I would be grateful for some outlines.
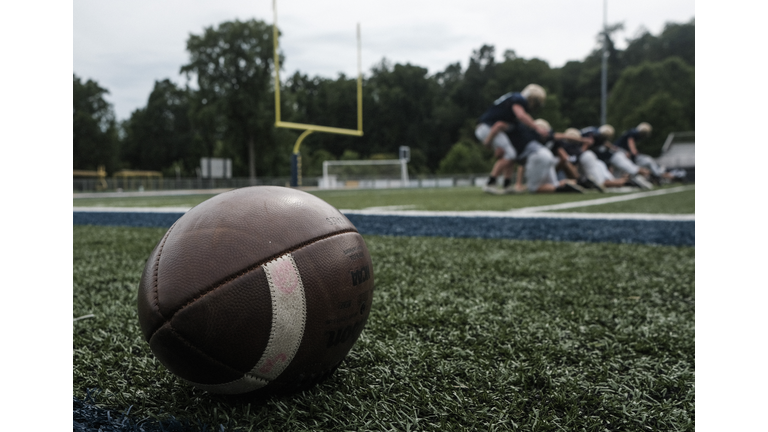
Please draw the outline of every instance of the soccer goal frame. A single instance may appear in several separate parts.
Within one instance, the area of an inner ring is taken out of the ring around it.
[[[407,168],[408,159],[402,158],[400,159],[372,160],[327,160],[323,162],[323,175],[321,184],[321,188],[326,189],[331,189],[336,188],[335,182],[329,174],[329,166],[365,166],[396,165],[400,165],[400,177],[401,187],[408,187],[409,183],[408,169]]]
[[[272,0],[274,18],[273,23],[273,48],[275,75],[275,126],[280,128],[297,129],[305,131],[298,138],[294,146],[291,161],[291,187],[301,186],[301,167],[300,146],[303,140],[311,133],[318,132],[357,136],[363,136],[362,93],[361,43],[360,30],[360,23],[357,24],[357,67],[358,71],[357,82],[357,129],[349,129],[317,125],[281,121],[280,88],[279,72],[280,68],[279,51],[279,33],[277,27],[277,0]]]

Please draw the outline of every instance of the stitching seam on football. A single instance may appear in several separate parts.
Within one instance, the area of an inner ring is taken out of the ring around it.
[[[170,331],[177,339],[202,356],[218,365],[223,367],[229,371],[238,374],[243,374],[243,372],[236,369],[213,357],[200,349],[185,338],[178,332],[174,329],[172,325],[168,322],[167,324]]]
[[[153,297],[154,303],[153,305],[159,314],[162,316],[159,306],[158,280],[159,264],[161,254],[165,243],[170,235],[171,231],[175,227],[176,223],[174,223],[169,229],[163,238],[161,243],[158,249],[157,256],[153,267]]]
[[[320,236],[298,244],[289,249],[283,251],[272,255],[228,277],[205,290],[189,301],[175,310],[171,312],[167,318],[165,318],[165,322],[169,323],[178,312],[221,287],[259,268],[265,264],[279,257],[296,251],[305,247],[329,238],[349,233],[359,233],[355,228],[348,229]]]

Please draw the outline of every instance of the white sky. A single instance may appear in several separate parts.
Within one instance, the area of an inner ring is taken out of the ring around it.
[[[362,37],[362,66],[364,75],[385,57],[394,63],[409,63],[427,68],[431,75],[458,61],[465,68],[472,51],[485,44],[494,45],[499,60],[505,50],[512,49],[522,58],[541,58],[555,68],[570,60],[582,60],[596,45],[596,37],[603,23],[603,0],[490,0],[479,2],[442,0],[324,0],[279,0],[278,5],[278,25],[282,32],[280,46],[286,58],[282,74],[286,76],[298,70],[311,76],[337,77],[339,72],[355,77],[357,69],[355,28],[360,22]],[[73,0],[73,72],[83,79],[93,79],[111,92],[107,98],[113,105],[118,119],[126,119],[133,110],[145,106],[155,80],[170,79],[181,85],[187,80],[177,72],[188,60],[185,44],[189,34],[201,34],[204,27],[215,26],[225,21],[257,19],[273,23],[272,0],[131,0]],[[617,34],[620,47],[626,37],[634,37],[642,27],[658,35],[666,22],[686,22],[694,17],[694,0],[608,0],[608,23],[624,22],[625,31]]]

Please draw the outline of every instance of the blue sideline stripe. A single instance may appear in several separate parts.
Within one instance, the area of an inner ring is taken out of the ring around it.
[[[135,227],[161,227],[168,228],[185,213],[183,212],[165,212],[161,213],[145,212],[121,212],[73,211],[73,225],[80,225],[126,226]]]
[[[695,222],[670,220],[627,220],[617,219],[609,220],[572,218],[520,217],[513,218],[493,217],[429,216],[410,216],[345,214],[361,234],[404,236],[427,236],[504,239],[599,242],[695,246]],[[141,212],[95,211],[89,208],[89,211],[73,211],[73,225],[96,225],[169,228],[185,212]]]
[[[544,218],[447,217],[378,216],[370,215],[347,214],[346,215],[362,234],[378,235],[462,237],[476,238],[596,242],[631,243],[695,246],[695,221],[615,220]]]

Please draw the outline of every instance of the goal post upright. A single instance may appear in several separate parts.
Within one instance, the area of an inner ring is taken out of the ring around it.
[[[362,109],[362,76],[360,23],[357,24],[357,66],[358,70],[357,83],[357,129],[350,129],[281,121],[280,90],[279,69],[280,69],[278,32],[277,25],[277,0],[273,0],[273,42],[275,77],[275,127],[303,130],[303,132],[296,141],[291,158],[291,187],[301,186],[301,168],[300,146],[303,140],[311,133],[317,132],[356,136],[363,136]]]

